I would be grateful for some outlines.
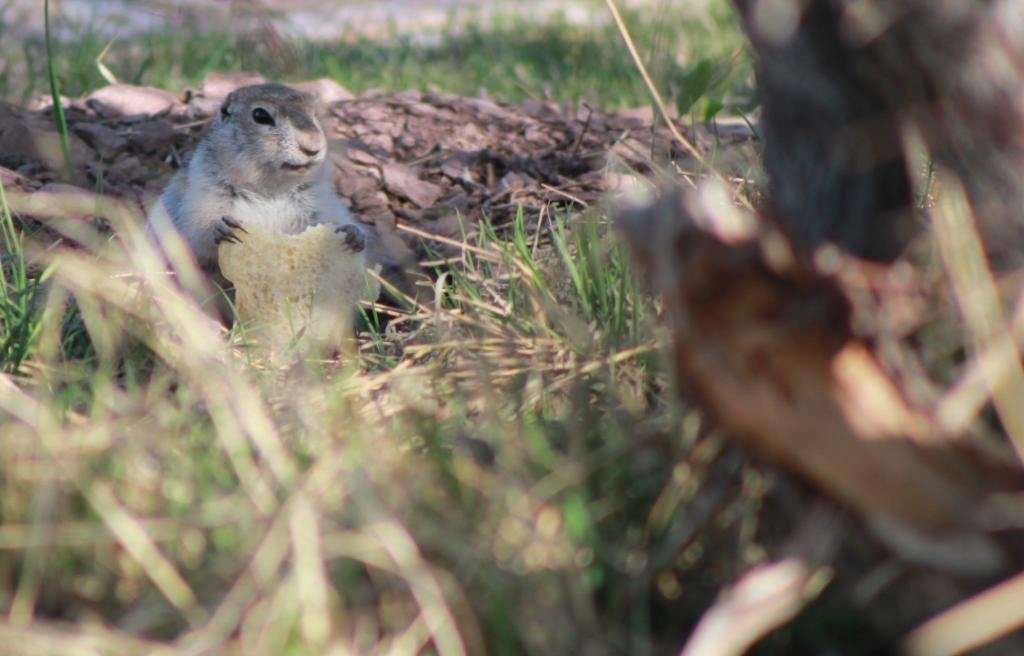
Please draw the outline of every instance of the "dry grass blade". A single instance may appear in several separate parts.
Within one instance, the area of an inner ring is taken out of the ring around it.
[[[1006,358],[1006,350],[991,348],[978,354],[965,366],[965,370],[961,377],[941,398],[936,411],[937,419],[946,431],[953,435],[967,432],[972,424],[992,398],[988,382],[989,372],[1002,371],[1004,367],[1012,367],[1014,363]],[[1017,299],[1017,307],[1010,321],[1010,329],[1018,349],[1024,341],[1024,299]]]
[[[191,625],[197,626],[206,621],[206,612],[197,603],[196,596],[187,583],[171,562],[164,556],[140,523],[120,505],[109,485],[96,482],[86,490],[87,498],[113,534],[117,536],[119,541],[140,565],[156,586]]]
[[[463,656],[467,653],[456,623],[437,578],[430,570],[429,565],[422,559],[417,546],[403,526],[396,521],[386,520],[370,526],[368,530],[375,535],[394,562],[397,568],[409,585],[422,613],[433,642],[440,656]]]
[[[400,231],[409,233],[421,238],[441,243],[458,248],[463,251],[467,251],[482,259],[492,262],[497,263],[501,261],[497,253],[468,244],[465,240],[460,241],[419,229],[411,225],[400,222],[395,227]]]
[[[100,482],[89,484],[78,480],[77,473],[60,458],[61,446],[57,441],[61,433],[49,410],[44,408],[28,395],[13,385],[0,384],[0,407],[11,415],[37,422],[40,428],[40,443],[59,470],[65,470],[67,476],[78,484],[86,498],[110,531],[138,563],[171,604],[193,625],[205,620],[205,612],[199,607],[194,593],[174,566],[160,551],[142,524],[128,513],[118,502],[109,486]]]
[[[143,653],[149,656],[178,656],[175,650],[155,642],[143,640],[125,633],[107,628],[97,624],[64,624],[53,622],[38,622],[26,628],[13,627],[5,623],[0,623],[0,643],[3,653],[9,656],[38,656],[42,654],[66,656],[136,656]]]
[[[48,171],[8,163],[32,178],[15,204],[30,228],[67,237],[61,245],[37,248],[35,263],[54,263],[39,355],[28,359],[22,379],[0,381],[0,463],[0,580],[22,580],[9,613],[35,635],[22,637],[12,622],[0,626],[0,637],[36,652],[78,655],[157,653],[157,646],[128,637],[159,638],[173,656],[368,653],[656,653],[677,649],[725,576],[755,567],[708,615],[691,645],[694,654],[738,653],[798,612],[828,578],[813,550],[757,568],[777,554],[779,518],[802,514],[811,491],[749,461],[725,439],[735,434],[869,516],[888,515],[929,528],[958,528],[973,499],[945,477],[947,460],[927,456],[930,425],[904,399],[865,341],[847,334],[832,287],[814,270],[791,270],[784,243],[760,239],[751,213],[736,210],[751,182],[735,172],[759,167],[749,132],[738,153],[728,127],[699,125],[699,115],[750,107],[746,90],[720,83],[716,52],[701,51],[694,62],[675,47],[663,78],[655,61],[673,37],[663,31],[649,50],[641,13],[607,0],[615,24],[601,16],[599,52],[618,63],[607,71],[650,111],[575,111],[540,94],[522,105],[429,93],[369,94],[331,104],[322,121],[329,140],[348,153],[335,159],[335,186],[392,250],[385,276],[408,274],[361,322],[359,354],[340,362],[324,356],[281,370],[252,358],[245,324],[228,334],[202,318],[189,294],[204,282],[181,242],[165,244],[178,275],[170,280],[128,210],[180,166],[218,100],[205,87],[170,99],[161,114],[100,117],[95,98],[69,103],[72,133],[91,181],[126,202],[116,208],[83,189],[64,202]],[[602,192],[653,188],[658,177],[699,188],[703,213],[694,254],[677,251],[678,236],[631,231],[657,255],[647,259],[666,295],[695,292],[683,302],[659,304],[646,293],[609,226]],[[722,420],[711,427],[690,396],[680,397],[659,354],[668,336],[655,322],[662,313],[683,316],[687,353],[678,359]],[[77,628],[81,645],[32,618],[94,617],[127,633],[94,631],[86,618]],[[696,10],[710,29],[729,10],[726,1]],[[145,70],[103,58],[106,47],[89,72]],[[51,484],[58,493],[53,514],[31,510]],[[468,36],[497,53],[502,45],[472,30]],[[834,528],[815,524],[815,545],[821,547]],[[110,217],[115,233],[92,230],[96,217]],[[181,620],[199,605],[205,614]]]
[[[198,656],[203,654],[216,653],[237,629],[254,601],[264,590],[271,589],[280,583],[281,577],[279,570],[289,554],[288,520],[290,516],[285,506],[279,512],[251,557],[247,566],[237,577],[205,625],[183,635],[176,642],[183,655]]]
[[[614,0],[606,0],[606,4],[621,35],[629,53],[649,92],[662,118],[674,137],[695,159],[709,170],[712,170],[696,146],[679,131],[674,124],[669,113],[668,108],[642,60],[618,7]]]
[[[908,635],[904,644],[904,650],[910,656],[950,656],[962,654],[992,642],[1024,626],[1024,574],[1019,574],[953,607],[928,621]]]
[[[40,485],[33,495],[31,506],[32,510],[32,522],[28,535],[30,541],[27,546],[29,552],[8,612],[8,618],[13,626],[25,626],[32,622],[39,593],[44,566],[44,550],[39,547],[46,540],[52,529],[51,518],[55,510],[58,486],[57,477],[54,477]]]
[[[12,194],[9,201],[13,210],[36,216],[99,216],[107,218],[118,230],[124,241],[124,251],[102,253],[100,259],[81,251],[53,250],[40,253],[40,257],[55,264],[54,278],[68,290],[90,297],[100,298],[112,306],[149,322],[155,319],[148,314],[155,309],[167,331],[155,335],[154,349],[170,363],[185,373],[208,401],[211,415],[228,452],[235,458],[242,458],[246,450],[238,447],[248,438],[261,452],[272,475],[282,484],[294,479],[297,465],[284,447],[258,393],[237,368],[230,363],[218,326],[209,320],[186,293],[167,279],[164,261],[140,230],[141,220],[130,206],[117,200],[83,190],[28,194]],[[271,512],[274,502],[268,485],[257,480],[263,475],[252,463],[246,464],[239,460],[241,477],[248,482],[254,501],[266,512]],[[199,275],[194,266],[183,262],[175,262],[186,287],[200,288]],[[140,295],[146,289],[152,296],[152,306],[139,307]],[[102,244],[105,240],[96,237],[95,242]]]
[[[312,502],[304,497],[293,499],[289,524],[292,541],[296,590],[302,610],[301,625],[303,636],[310,651],[316,653],[323,650],[331,633],[331,624],[329,610],[329,585],[324,565],[321,540],[319,515]]]
[[[945,176],[943,200],[933,210],[935,236],[959,306],[972,342],[977,363],[1007,434],[1023,463],[1024,461],[1024,378],[1021,355],[1006,319],[995,283],[963,189],[952,176]]]
[[[794,617],[821,592],[832,575],[822,565],[829,561],[838,545],[840,526],[834,512],[820,507],[807,518],[791,548],[792,555],[776,562],[759,566],[745,575],[722,594],[720,598],[704,615],[682,651],[680,656],[739,656],[746,653],[757,641]]]
[[[673,136],[694,158],[704,169],[728,187],[732,188],[719,170],[710,164],[692,141],[686,138],[674,124],[666,104],[643,62],[615,0],[606,0],[606,4],[631,57],[647,88],[664,122]],[[753,209],[748,199],[741,194],[737,194],[737,199],[743,206],[749,209]],[[696,186],[695,182],[688,177],[684,177],[691,186]]]
[[[119,84],[119,81],[115,75],[103,61],[110,49],[116,41],[116,34],[115,37],[111,38],[94,60],[96,66],[99,72],[108,84]]]
[[[98,299],[146,321],[154,320],[149,313],[153,307],[159,308],[167,324],[177,326],[176,338],[167,332],[156,331],[151,337],[153,350],[179,369],[208,400],[211,417],[218,428],[217,434],[235,465],[241,481],[246,487],[255,506],[265,514],[271,513],[275,505],[271,482],[245,445],[247,433],[257,445],[268,445],[268,461],[283,478],[290,478],[293,467],[280,446],[274,448],[273,432],[267,433],[268,420],[255,391],[230,366],[222,349],[221,334],[183,294],[157,278],[150,279],[154,293],[152,305],[142,305],[137,287],[130,278],[115,278],[110,268],[90,257],[76,252],[58,252],[59,262],[53,278],[71,292]]]

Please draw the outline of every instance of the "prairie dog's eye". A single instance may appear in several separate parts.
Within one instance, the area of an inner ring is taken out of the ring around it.
[[[273,126],[275,122],[273,118],[267,110],[261,107],[258,107],[253,110],[252,115],[253,120],[258,124]]]
[[[227,104],[225,104],[221,107],[220,112],[221,116],[223,119],[227,119],[230,115],[230,113]]]

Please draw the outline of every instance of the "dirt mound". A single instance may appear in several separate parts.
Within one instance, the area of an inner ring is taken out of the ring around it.
[[[649,172],[652,162],[668,163],[686,160],[686,154],[663,125],[654,125],[650,111],[632,110],[611,114],[534,99],[515,106],[480,98],[463,98],[411,91],[388,95],[374,90],[356,97],[328,79],[294,85],[317,94],[324,101],[324,128],[333,146],[336,188],[362,220],[375,226],[389,252],[400,262],[416,256],[419,237],[397,230],[400,221],[434,234],[456,236],[484,216],[501,226],[521,207],[530,220],[549,202],[578,207],[590,204],[610,189],[609,162],[617,162],[622,170]],[[159,89],[118,84],[103,88],[84,98],[64,100],[75,176],[73,184],[135,201],[141,210],[150,205],[176,170],[181,167],[222,98],[234,88],[263,80],[257,74],[212,75],[197,89],[178,95]],[[0,103],[0,174],[5,185],[31,191],[66,179],[51,105],[42,102],[24,109]],[[730,130],[687,130],[703,148],[750,141],[751,130],[733,125]]]

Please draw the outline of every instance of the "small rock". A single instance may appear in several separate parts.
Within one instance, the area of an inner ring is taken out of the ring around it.
[[[495,119],[504,120],[511,120],[514,118],[513,114],[489,99],[477,98],[465,99],[465,105],[474,109],[481,114]]]
[[[524,139],[532,143],[543,144],[550,143],[552,140],[549,133],[538,124],[533,124],[526,127],[523,136]]]
[[[476,184],[475,176],[471,168],[472,164],[476,163],[477,158],[467,152],[461,151],[455,153],[444,161],[441,166],[441,172],[446,176],[453,180]]]
[[[393,193],[410,201],[419,207],[423,208],[432,206],[442,194],[442,189],[437,185],[421,180],[413,169],[403,164],[397,163],[390,163],[381,168],[386,188]]]
[[[109,159],[127,147],[129,141],[116,131],[106,126],[96,123],[78,123],[73,126],[73,132],[80,137],[104,159]]]
[[[536,186],[537,182],[535,179],[528,175],[516,172],[510,172],[501,178],[497,185],[497,192],[502,193],[508,191],[512,191],[526,188]]]
[[[360,215],[363,221],[373,225],[380,229],[386,227],[394,227],[396,223],[396,215],[387,207],[375,207],[361,210]]]
[[[345,171],[338,177],[336,187],[341,196],[351,198],[355,198],[357,195],[379,193],[380,187],[379,182],[366,175]],[[353,202],[354,205],[358,203]]]
[[[460,99],[459,97],[451,95],[445,95],[432,92],[428,92],[423,95],[424,101],[436,107],[445,107],[452,108]]]
[[[385,126],[381,126],[383,131],[394,139],[398,139],[402,136],[406,134],[406,121],[404,117],[397,116]]]
[[[415,103],[419,102],[423,99],[423,95],[420,91],[414,90],[406,90],[394,94],[393,99],[398,102],[405,103]]]
[[[32,179],[6,167],[0,166],[0,184],[3,184],[7,189],[20,188],[27,188],[32,186]]]
[[[428,228],[431,233],[456,239],[461,239],[467,231],[472,232],[475,230],[475,222],[477,219],[471,215],[457,213],[453,211],[445,214],[432,222]],[[459,249],[457,247],[442,244],[440,249],[442,253],[446,252],[453,254]]]
[[[64,171],[63,154],[58,133],[54,129],[52,119],[33,113],[26,113],[0,101],[0,165],[20,170],[25,163],[40,162],[53,171]],[[73,132],[68,135],[72,162],[77,164],[94,158],[94,151],[85,144],[82,139]]]
[[[370,187],[355,190],[350,196],[353,208],[359,211],[371,214],[371,210],[380,209],[388,209],[390,202],[387,196],[383,192],[378,189]]]
[[[14,173],[23,178],[31,179],[40,182],[53,179],[52,172],[45,169],[43,165],[36,161],[31,161],[20,165]]]
[[[138,157],[132,155],[118,159],[109,169],[108,174],[110,177],[133,182],[142,182],[145,178],[145,168]]]
[[[298,90],[307,93],[314,94],[324,105],[328,105],[338,102],[351,100],[355,98],[354,94],[333,80],[328,78],[319,78],[319,79],[303,82],[291,85]]]
[[[543,101],[535,99],[527,99],[521,103],[520,107],[525,113],[537,116],[551,113],[548,104]]]
[[[619,116],[627,119],[631,119],[642,125],[649,125],[653,123],[654,119],[654,111],[652,107],[648,106],[622,109],[618,111]]]
[[[34,94],[24,106],[31,111],[41,111],[53,108],[53,96],[49,93]],[[60,97],[61,105],[65,110],[70,107],[81,105],[81,101],[61,95]]]
[[[406,207],[394,207],[394,213],[400,218],[410,223],[417,224],[423,222],[426,210]]]
[[[178,102],[177,97],[170,92],[152,87],[136,86],[124,84],[113,84],[95,91],[86,100],[86,105],[95,111],[102,117],[107,118],[140,115],[157,115],[169,112]]]
[[[759,136],[756,130],[756,119],[745,119],[741,117],[733,118],[718,118],[714,120],[708,128],[719,140],[724,140],[728,143],[738,143],[756,140]]]
[[[133,126],[128,134],[129,142],[134,149],[144,153],[163,153],[174,144],[176,134],[173,125],[165,119],[156,119],[139,123]]]
[[[424,103],[411,103],[406,107],[406,111],[413,116],[417,116],[424,117],[437,115],[439,112],[438,108],[437,108],[432,105]]]
[[[376,166],[380,164],[380,159],[376,157],[364,148],[353,147],[346,149],[345,153],[348,159],[352,162],[369,166]]]
[[[394,112],[388,107],[381,105],[374,104],[372,105],[361,105],[358,110],[351,110],[360,117],[363,122],[370,123],[374,122],[387,123],[393,119]]]
[[[457,215],[466,215],[470,207],[470,197],[462,192],[458,192],[453,195],[443,200],[438,204],[430,208],[419,210],[419,217],[424,221],[437,221],[448,216]]]
[[[266,78],[257,73],[250,72],[230,73],[223,73],[211,72],[203,79],[199,91],[201,95],[209,99],[222,99],[236,89],[245,86],[267,82]]]
[[[210,98],[200,95],[192,97],[189,103],[189,108],[192,110],[189,117],[194,118],[206,117],[215,113],[219,108],[223,101],[223,97],[217,98]]]
[[[480,150],[480,144],[484,144],[492,142],[495,139],[476,124],[471,122],[467,122],[456,126],[449,136],[449,144],[453,147],[469,151]]]
[[[392,153],[394,148],[394,142],[391,136],[387,134],[378,133],[371,130],[365,133],[362,137],[362,142],[366,145],[366,149],[372,152],[387,153]]]

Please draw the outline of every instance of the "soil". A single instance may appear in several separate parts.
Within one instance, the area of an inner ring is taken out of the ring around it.
[[[536,99],[512,106],[483,98],[464,98],[409,91],[391,94],[371,90],[357,97],[327,79],[294,85],[317,93],[324,102],[323,125],[332,146],[336,189],[362,222],[374,226],[389,260],[405,265],[425,254],[421,238],[400,228],[410,225],[422,232],[460,239],[485,217],[500,229],[521,210],[529,226],[547,208],[581,209],[593,205],[636,175],[674,164],[687,169],[687,154],[647,109],[605,113]],[[175,172],[181,168],[224,96],[236,87],[263,80],[254,74],[211,75],[197,88],[179,94],[147,87],[111,85],[81,99],[64,99],[74,176],[69,181],[62,162],[52,106],[16,107],[0,102],[0,177],[6,187],[32,191],[70,183],[132,201],[143,215]],[[754,134],[744,122],[734,122],[692,130],[676,125],[706,151],[751,142]],[[444,253],[448,247],[439,242],[431,246]]]

